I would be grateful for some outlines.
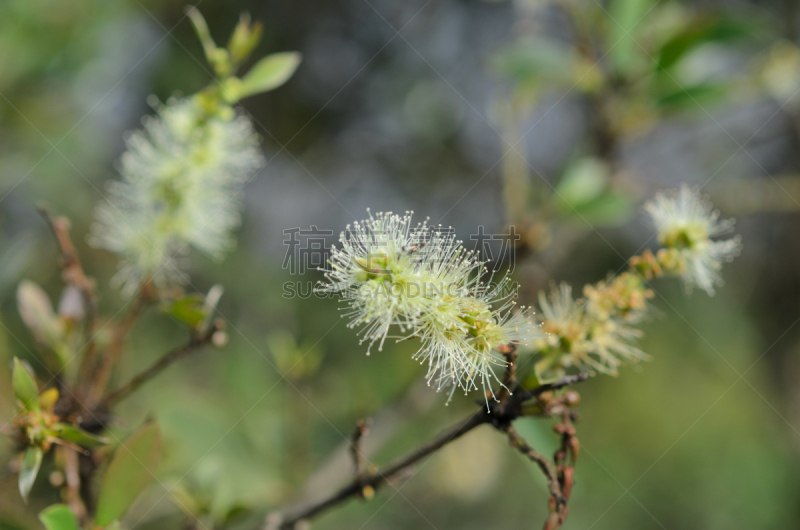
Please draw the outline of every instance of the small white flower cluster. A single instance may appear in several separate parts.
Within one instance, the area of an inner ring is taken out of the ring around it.
[[[426,221],[412,226],[411,213],[402,216],[389,213],[379,213],[349,227],[340,235],[341,248],[333,248],[326,275],[327,281],[319,286],[318,291],[339,293],[349,306],[350,327],[361,327],[362,342],[377,343],[380,351],[393,326],[399,329],[398,341],[416,336],[423,344],[414,358],[428,365],[427,380],[439,389],[451,388],[450,397],[458,386],[466,392],[478,388],[477,382],[490,393],[496,367],[505,365],[505,360],[496,350],[501,346],[524,342],[539,336],[526,310],[512,311],[514,292],[507,277],[494,284],[480,280],[486,269],[475,253],[465,250],[450,231],[428,226]]]
[[[655,253],[649,250],[631,258],[629,270],[599,283],[586,285],[580,298],[573,298],[572,288],[567,284],[554,287],[547,293],[540,293],[541,315],[537,318],[547,336],[536,341],[535,348],[541,357],[534,366],[541,381],[557,378],[571,368],[594,373],[617,374],[619,366],[626,362],[636,362],[648,356],[635,345],[643,333],[636,327],[647,315],[649,299],[654,295],[644,281],[667,276],[679,276],[689,290],[697,286],[713,296],[715,284],[721,283],[719,272],[724,261],[731,261],[741,250],[739,236],[721,241],[711,239],[732,230],[733,220],[720,221],[718,212],[696,192],[684,185],[677,191],[660,193],[645,207],[655,223],[662,248]]]
[[[143,129],[132,133],[126,140],[127,151],[121,156],[120,169],[122,180],[110,183],[107,200],[98,205],[90,242],[95,246],[111,250],[121,257],[120,269],[114,280],[123,287],[123,294],[130,295],[147,279],[160,286],[184,280],[179,260],[190,245],[218,260],[236,244],[230,233],[240,222],[239,203],[235,197],[243,184],[264,162],[251,121],[226,107],[224,112],[211,114],[199,107],[194,98],[170,99],[166,104],[157,106],[157,115],[143,119]]]
[[[666,250],[659,258],[660,264],[665,270],[679,275],[684,283],[688,291],[695,287],[702,289],[710,295],[714,295],[714,286],[722,283],[719,273],[723,262],[729,262],[741,252],[741,242],[739,236],[722,240],[713,240],[712,238],[731,232],[734,224],[733,220],[719,220],[719,214],[708,201],[684,184],[678,191],[660,193],[644,207],[652,218],[657,230],[659,240]]]
[[[634,345],[643,333],[634,326],[644,317],[646,294],[638,276],[624,274],[619,277],[622,281],[609,280],[594,286],[585,286],[587,297],[574,299],[570,284],[564,283],[552,287],[549,293],[539,292],[539,303],[542,312],[538,319],[547,336],[537,341],[537,350],[544,356],[537,364],[537,372],[543,380],[561,376],[563,370],[572,367],[591,373],[601,373],[617,375],[619,367],[626,362],[637,362],[648,357],[644,352]],[[635,307],[625,310],[631,300],[636,300]]]
[[[548,374],[561,375],[560,370],[574,366],[582,371],[616,375],[620,366],[626,362],[637,362],[647,358],[647,354],[634,345],[642,333],[633,326],[644,318],[647,294],[638,276],[623,274],[615,279],[583,288],[587,297],[576,299],[572,297],[572,288],[567,282],[552,287],[548,293],[539,292],[539,306],[542,311],[538,318],[547,336],[537,341],[537,349],[544,357],[537,365],[537,372],[546,379]]]

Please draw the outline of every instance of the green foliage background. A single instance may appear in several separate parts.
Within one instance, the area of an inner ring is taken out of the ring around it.
[[[221,264],[193,256],[191,292],[206,292],[215,282],[226,286],[219,312],[229,324],[230,343],[224,351],[205,351],[172,368],[122,405],[114,433],[122,438],[147,418],[156,418],[163,430],[163,456],[155,482],[134,506],[124,522],[134,528],[175,528],[183,518],[180,503],[209,528],[252,528],[255,519],[306,494],[318,497],[349,477],[349,467],[330,467],[358,418],[374,417],[372,463],[386,463],[474,409],[473,398],[457,397],[450,406],[424,385],[412,343],[391,344],[368,358],[332,300],[283,298],[283,282],[319,280],[315,270],[298,277],[282,269],[284,230],[299,223],[340,230],[368,207],[416,211],[455,225],[464,239],[480,225],[501,232],[509,210],[532,229],[547,226],[552,243],[530,236],[534,257],[517,255],[515,273],[527,302],[551,279],[583,284],[619,268],[650,236],[638,226],[637,203],[656,189],[716,177],[707,190],[727,215],[737,216],[745,254],[723,272],[728,284],[712,299],[698,293],[688,299],[677,284],[657,284],[656,304],[662,311],[646,324],[642,347],[655,361],[624,369],[619,378],[599,377],[581,385],[580,457],[567,528],[791,528],[800,525],[800,409],[796,384],[800,372],[800,246],[798,238],[798,137],[793,103],[778,100],[757,81],[775,43],[796,39],[793,2],[673,3],[681,8],[650,21],[644,40],[672,15],[681,28],[655,57],[642,53],[624,26],[644,17],[651,3],[615,1],[602,4],[623,26],[608,25],[619,47],[609,56],[610,79],[574,86],[581,63],[555,44],[569,41],[570,33],[529,2],[315,2],[204,2],[199,5],[215,35],[226,36],[244,9],[265,23],[265,38],[256,54],[298,49],[306,58],[294,79],[277,91],[244,102],[258,123],[270,163],[248,188],[239,249]],[[200,48],[178,1],[7,0],[0,10],[0,418],[11,418],[10,359],[30,359],[35,347],[16,310],[15,290],[22,278],[36,281],[56,300],[61,288],[56,249],[34,206],[41,200],[69,218],[88,273],[98,278],[104,314],[113,315],[126,304],[108,284],[116,263],[111,254],[87,248],[84,237],[106,181],[112,178],[124,131],[137,127],[149,94],[193,93],[209,80]],[[537,527],[546,515],[546,487],[538,471],[509,449],[504,438],[486,428],[452,444],[417,468],[409,480],[381,491],[372,502],[354,502],[319,519],[314,529],[480,528],[509,529]],[[127,373],[142,369],[184,338],[184,330],[152,311],[136,325],[120,369]],[[582,118],[569,125],[535,114],[563,99],[577,108],[621,84],[629,89],[607,100],[603,115],[620,123],[613,154],[589,144],[594,124]],[[35,513],[58,499],[40,479],[28,507],[18,498],[15,475],[5,474],[0,485],[0,528],[40,528]],[[708,43],[738,67],[688,88],[663,74],[683,53]],[[555,448],[549,425],[541,420],[521,420],[518,429],[545,453]],[[508,148],[498,136],[523,131],[530,116],[542,123],[501,165],[492,165]],[[514,211],[502,192],[520,173],[534,200]],[[529,144],[551,133],[572,143],[549,160]],[[668,157],[690,158],[692,174],[669,174]],[[611,170],[577,164],[588,156],[614,159]],[[541,156],[541,174],[514,162]],[[12,456],[11,443],[1,440],[2,461]],[[251,519],[238,517],[243,508],[256,510]],[[733,143],[715,125],[735,131]],[[778,72],[798,77],[787,62]],[[630,153],[656,153],[643,161]],[[573,2],[587,12],[598,6]]]

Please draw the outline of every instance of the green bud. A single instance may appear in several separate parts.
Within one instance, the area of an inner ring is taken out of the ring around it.
[[[245,61],[250,54],[260,41],[263,31],[261,23],[250,24],[250,17],[248,13],[241,13],[239,22],[231,36],[227,46],[231,59],[235,66]]]

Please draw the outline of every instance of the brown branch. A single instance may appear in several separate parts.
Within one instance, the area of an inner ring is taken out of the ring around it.
[[[354,472],[357,479],[365,474],[366,468],[361,447],[361,440],[367,433],[369,420],[359,420],[357,423],[356,428],[351,436],[350,445],[350,450],[354,465]]]
[[[295,526],[302,521],[312,518],[329,509],[351,498],[359,495],[363,488],[368,486],[376,491],[399,474],[425,457],[440,449],[447,444],[488,421],[488,413],[482,410],[463,421],[446,430],[430,441],[404,457],[373,473],[366,473],[361,480],[355,479],[327,498],[298,509],[287,515],[272,518],[276,519],[274,528],[282,530],[294,530]]]
[[[99,402],[110,379],[112,371],[122,352],[125,338],[145,308],[154,297],[150,283],[145,283],[141,288],[130,309],[119,323],[115,326],[110,344],[100,359],[96,370],[92,370],[91,384],[86,397],[87,408],[92,408]]]
[[[524,440],[517,432],[511,424],[502,429],[508,436],[511,446],[516,449],[537,465],[541,469],[547,480],[548,489],[550,493],[550,507],[551,515],[545,523],[545,530],[555,529],[561,526],[566,515],[566,499],[563,494],[559,478],[549,460],[539,453]]]
[[[65,486],[64,493],[66,502],[69,507],[78,520],[82,521],[86,518],[87,514],[86,506],[81,498],[80,491],[81,482],[79,470],[79,454],[74,449],[65,446],[62,450],[65,463],[64,469],[65,479]]]
[[[220,329],[216,324],[212,324],[209,329],[199,336],[193,336],[191,340],[186,344],[168,352],[158,360],[147,368],[141,371],[126,383],[116,390],[108,394],[102,399],[102,403],[109,408],[128,397],[137,390],[144,384],[159,374],[174,363],[201,349],[212,341],[214,334]]]
[[[546,392],[562,388],[585,381],[590,377],[588,373],[577,373],[579,374],[565,376],[553,382],[544,384],[530,390],[520,388],[514,391],[513,400],[519,403],[535,399],[540,395]]]
[[[497,400],[501,402],[505,402],[511,394],[513,388],[517,387],[516,372],[517,365],[516,361],[518,356],[516,346],[513,344],[506,344],[508,345],[503,345],[499,351],[506,357],[506,366],[504,374],[503,383],[497,394]]]
[[[568,376],[557,381],[531,389],[517,388],[504,403],[492,402],[491,411],[483,410],[483,401],[480,402],[481,410],[441,433],[432,440],[403,457],[379,470],[359,476],[326,498],[292,510],[285,514],[277,513],[271,515],[265,528],[269,530],[294,530],[299,523],[312,518],[352,498],[359,496],[366,486],[376,491],[422,459],[434,453],[449,443],[479,426],[488,423],[507,433],[510,438],[516,434],[510,423],[521,415],[521,404],[547,391],[553,390],[586,380],[588,376],[584,373],[573,376]],[[563,505],[563,500],[557,476],[547,461],[542,458],[545,463],[544,470],[549,482],[555,484],[554,488],[559,494],[555,497]],[[508,434],[509,428],[513,434]]]
[[[95,361],[96,357],[96,344],[94,339],[97,309],[97,302],[96,283],[93,278],[86,276],[76,249],[69,234],[70,222],[66,217],[53,217],[44,205],[39,205],[37,209],[54,235],[58,244],[62,258],[62,277],[66,283],[78,289],[81,294],[85,306],[84,343],[86,351],[81,362],[79,373],[83,376],[88,376],[88,371]]]

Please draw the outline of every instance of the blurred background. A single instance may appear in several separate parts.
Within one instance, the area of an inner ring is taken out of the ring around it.
[[[207,528],[248,528],[270,510],[329,493],[352,475],[344,444],[358,419],[375,420],[365,443],[370,463],[385,464],[475,409],[474,396],[447,399],[425,386],[413,343],[390,344],[369,357],[340,317],[337,302],[312,295],[309,287],[322,277],[313,267],[344,226],[371,211],[414,211],[417,217],[452,226],[467,246],[478,246],[514,274],[526,304],[551,281],[594,282],[624,267],[628,257],[657,243],[639,208],[658,190],[688,183],[709,195],[724,217],[735,216],[745,249],[723,273],[726,283],[712,299],[698,291],[689,298],[675,281],[653,282],[657,312],[644,326],[643,348],[654,361],[623,369],[618,378],[599,376],[581,385],[580,455],[566,529],[667,529],[794,528],[800,526],[800,229],[800,4],[792,0],[756,1],[588,0],[384,0],[202,1],[197,4],[219,41],[227,37],[243,9],[265,25],[265,39],[254,55],[299,49],[305,60],[286,86],[242,103],[256,124],[268,162],[241,194],[245,208],[238,249],[221,264],[193,255],[190,291],[205,292],[216,282],[226,287],[219,314],[229,323],[230,345],[222,351],[206,351],[172,368],[123,405],[115,428],[126,433],[148,416],[158,418],[166,439],[157,482],[137,502],[125,522],[130,528],[182,528],[181,504]],[[117,260],[85,244],[93,209],[112,178],[126,131],[138,128],[150,95],[191,94],[212,78],[180,0],[4,0],[0,8],[0,416],[14,415],[8,368],[11,357],[30,358],[34,346],[16,310],[15,289],[22,279],[35,280],[56,300],[62,287],[56,246],[34,207],[42,200],[69,219],[87,271],[99,281],[102,312],[111,317],[127,304],[109,284]],[[355,501],[314,521],[318,529],[537,529],[547,514],[546,488],[540,472],[508,447],[504,438],[486,427],[454,443],[417,467],[405,481],[381,491],[372,502]],[[184,340],[185,330],[152,311],[135,326],[121,369],[132,374]],[[15,476],[5,473],[0,484],[0,528],[40,528],[35,514],[49,503],[46,484],[27,508],[18,497]],[[519,429],[542,453],[551,454],[557,444],[547,420],[520,420]],[[0,441],[2,461],[12,458],[12,447]],[[506,244],[513,225],[516,245]]]

